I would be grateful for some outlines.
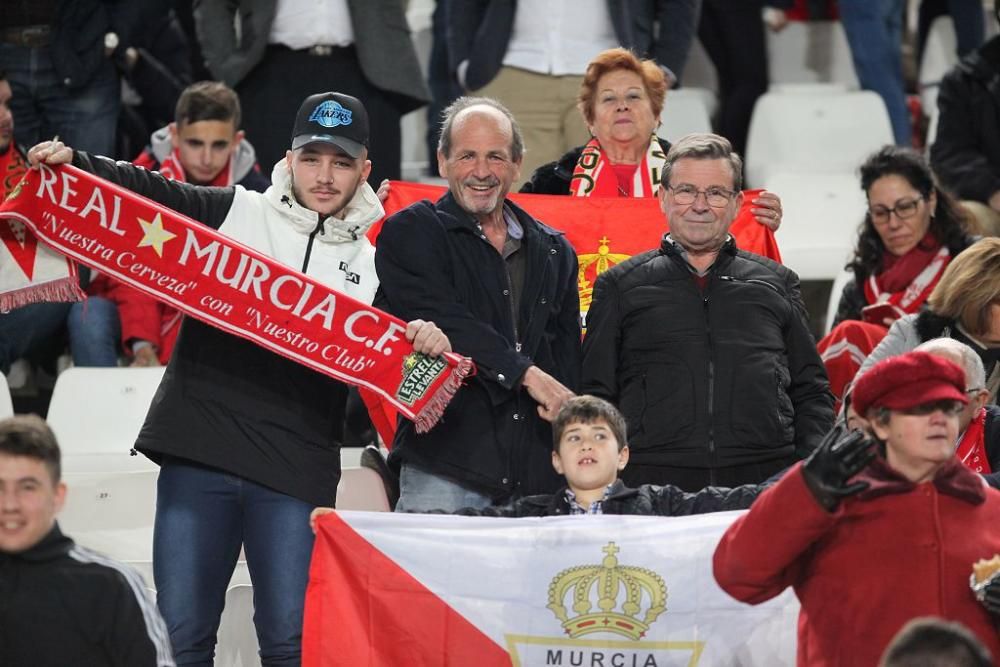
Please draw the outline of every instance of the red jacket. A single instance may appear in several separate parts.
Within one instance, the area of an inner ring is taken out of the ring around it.
[[[753,604],[764,602],[792,586],[801,604],[798,629],[798,664],[802,666],[851,665],[876,665],[887,644],[910,618],[932,615],[961,622],[974,632],[995,656],[1000,656],[1000,642],[992,617],[975,599],[968,585],[973,562],[1000,553],[1000,492],[987,488],[980,477],[952,459],[932,482],[916,485],[901,478],[879,458],[858,477],[871,482],[870,490],[843,502],[834,514],[824,511],[807,488],[799,464],[758,498],[748,513],[729,526],[714,554],[714,575],[720,586],[736,599]]]
[[[89,284],[86,290],[89,296],[100,296],[117,304],[120,321],[122,347],[127,357],[132,358],[131,342],[134,338],[151,342],[156,348],[158,358],[161,364],[166,364],[170,357],[182,317],[180,312],[111,277],[101,273],[96,275]]]

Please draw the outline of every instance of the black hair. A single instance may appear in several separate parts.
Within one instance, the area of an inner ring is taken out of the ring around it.
[[[26,457],[42,461],[48,469],[54,485],[61,479],[61,453],[54,434],[44,420],[33,414],[31,415],[19,415],[0,420],[0,453],[10,456]]]
[[[239,129],[241,120],[241,108],[238,95],[235,91],[224,84],[216,81],[201,81],[192,84],[183,90],[177,101],[174,119],[178,126],[203,121],[232,121],[234,129]]]
[[[990,653],[976,636],[962,624],[933,617],[916,618],[906,624],[890,643],[881,660],[880,667],[990,667],[993,663]]]
[[[620,411],[608,401],[589,395],[583,395],[571,398],[564,402],[552,424],[553,442],[553,449],[558,452],[560,441],[563,433],[569,425],[578,423],[591,424],[600,421],[605,421],[617,441],[619,452],[627,445],[626,435],[627,431],[626,420]]]

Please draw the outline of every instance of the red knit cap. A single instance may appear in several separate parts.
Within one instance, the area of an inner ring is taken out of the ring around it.
[[[858,414],[864,416],[871,407],[883,407],[895,410],[902,410],[941,400],[955,400],[967,405],[968,400],[965,390],[965,371],[949,360],[923,351],[913,351],[880,361],[857,380],[852,390],[852,402]]]

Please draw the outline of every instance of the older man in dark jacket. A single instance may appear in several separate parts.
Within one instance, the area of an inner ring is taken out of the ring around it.
[[[615,402],[627,418],[633,461],[622,477],[627,484],[674,484],[689,492],[711,485],[734,486],[762,481],[812,451],[832,425],[834,410],[827,378],[808,328],[797,275],[773,261],[738,249],[728,230],[742,202],[740,175],[743,164],[726,139],[715,135],[689,135],[672,146],[665,163],[659,196],[671,230],[658,249],[638,255],[600,275],[595,285],[584,344],[582,390]]]
[[[521,134],[509,111],[497,102],[483,98],[461,98],[446,111],[438,154],[440,174],[448,178],[450,191],[436,203],[419,202],[390,217],[378,237],[375,262],[381,285],[375,304],[400,317],[431,314],[450,339],[454,350],[475,360],[479,373],[458,392],[438,425],[428,433],[417,434],[410,423],[400,423],[389,464],[401,468],[398,511],[455,510],[464,507],[485,507],[524,495],[555,491],[560,481],[550,465],[551,419],[578,384],[580,354],[579,305],[576,256],[566,239],[504,198],[520,169],[523,146]]]

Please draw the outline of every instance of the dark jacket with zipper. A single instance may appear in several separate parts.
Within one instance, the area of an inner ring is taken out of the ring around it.
[[[347,389],[344,384],[244,339],[190,318],[185,318],[170,360],[134,448],[159,463],[170,457],[222,470],[316,505],[333,505],[340,476],[340,454]],[[76,152],[73,164],[223,232],[363,302],[371,302],[377,285],[371,249],[361,228],[343,228],[344,223],[303,209],[290,195],[287,173],[274,169],[272,187],[265,193],[250,192],[240,187],[212,188],[174,182],[140,168]],[[335,268],[344,261],[359,282],[346,281],[346,272]],[[256,243],[258,237],[275,239],[276,248],[267,249]],[[363,193],[377,202],[367,184]],[[382,216],[380,205],[368,218]],[[350,241],[352,230],[358,233],[357,241]]]
[[[578,384],[580,356],[579,306],[576,256],[561,232],[550,229],[510,202],[506,203],[525,231],[519,252],[524,253],[525,272],[519,312],[514,318],[510,279],[504,259],[477,228],[476,221],[458,206],[449,193],[435,203],[422,200],[388,218],[378,237],[375,261],[381,287],[375,305],[405,320],[418,318],[433,321],[447,334],[455,351],[473,358],[479,372],[457,392],[439,424],[427,433],[417,435],[411,422],[400,421],[389,463],[397,467],[406,460],[431,473],[449,477],[497,498],[554,491],[561,484],[551,465],[551,428],[537,413],[537,404],[519,384],[528,366],[535,365],[575,392]]]
[[[747,509],[765,488],[767,484],[750,484],[732,488],[708,487],[694,493],[688,493],[673,485],[658,486],[646,484],[636,488],[628,488],[621,480],[616,480],[603,504],[602,513],[609,515],[683,516],[713,512]],[[507,506],[478,509],[461,509],[457,514],[471,516],[509,517],[513,518],[570,515],[571,510],[565,486],[553,494],[541,494],[522,498]]]
[[[817,445],[833,423],[833,402],[825,372],[809,331],[796,273],[770,260],[738,249],[730,237],[708,273],[705,289],[700,289],[685,258],[666,236],[660,248],[633,257],[602,274],[596,281],[584,344],[582,390],[614,402],[626,416],[632,464],[713,468],[806,457]]]
[[[945,187],[959,198],[987,202],[992,195],[1000,190],[1000,37],[994,37],[955,66],[942,80],[937,101],[940,112],[937,134],[930,151],[931,165]]]
[[[27,550],[17,553],[0,553],[0,665],[7,667],[33,666],[128,667],[162,667],[174,665],[166,627],[139,574],[127,566],[77,545],[55,525],[42,540]]]

